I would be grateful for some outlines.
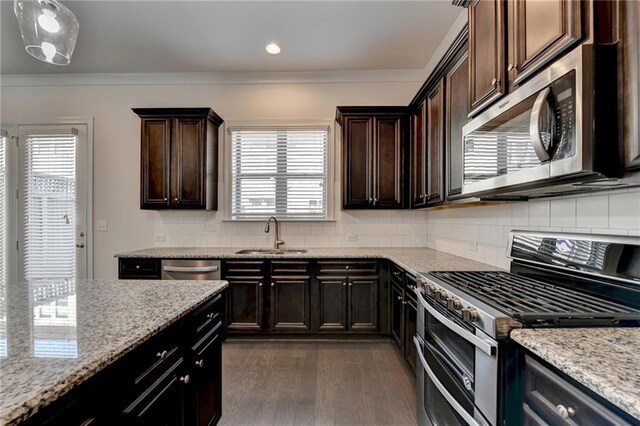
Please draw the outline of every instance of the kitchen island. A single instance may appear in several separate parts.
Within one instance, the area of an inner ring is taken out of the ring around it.
[[[36,424],[55,418],[54,424],[64,423],[67,416],[91,420],[102,416],[127,421],[141,416],[140,408],[129,403],[136,400],[136,395],[156,391],[154,385],[167,385],[166,379],[172,377],[184,379],[191,370],[190,357],[200,357],[199,352],[189,353],[192,346],[197,349],[201,340],[210,346],[215,339],[219,349],[225,281],[95,280],[42,280],[10,285],[6,288],[7,316],[3,333],[7,343],[0,358],[1,389],[0,396],[0,424],[14,425],[25,421]],[[218,361],[217,371],[203,370],[220,378]],[[98,402],[107,392],[109,399]],[[67,409],[74,403],[83,407]],[[204,356],[216,355],[208,352]]]

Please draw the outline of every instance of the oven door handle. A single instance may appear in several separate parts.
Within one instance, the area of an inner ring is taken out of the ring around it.
[[[497,348],[495,344],[480,337],[466,330],[447,318],[430,305],[423,297],[420,290],[416,287],[415,292],[420,303],[430,314],[444,325],[450,330],[457,334],[464,339],[473,344],[478,348],[490,356],[494,356]]]
[[[414,334],[413,340],[417,350],[418,357],[425,371],[439,392],[447,401],[460,417],[462,417],[469,426],[483,426],[487,423],[480,423],[462,407],[454,397],[450,394],[431,369],[423,354],[420,340],[418,336]]]

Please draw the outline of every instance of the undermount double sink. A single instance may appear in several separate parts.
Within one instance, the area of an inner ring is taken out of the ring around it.
[[[255,249],[243,249],[235,252],[235,254],[263,255],[295,255],[307,253],[307,249],[265,249],[257,248]]]

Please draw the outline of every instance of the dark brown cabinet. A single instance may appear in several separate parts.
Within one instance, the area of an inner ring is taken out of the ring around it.
[[[346,277],[323,277],[318,279],[319,294],[318,313],[318,331],[347,331],[347,287]]]
[[[417,299],[413,291],[416,285],[415,279],[411,276],[407,274],[406,277],[406,286],[404,296],[404,311],[403,318],[404,322],[403,327],[403,352],[407,363],[412,371],[415,372],[416,368],[417,353],[416,348],[413,342],[413,337],[417,332]]]
[[[412,340],[417,331],[417,300],[413,291],[416,285],[416,281],[414,277],[410,275],[400,268],[392,264],[391,267],[391,287],[390,292],[391,302],[391,320],[390,329],[392,338],[402,353],[410,369],[414,372],[416,371],[416,350]]]
[[[621,14],[622,18],[621,25],[622,29],[621,58],[622,65],[619,80],[622,84],[622,94],[623,100],[621,108],[622,109],[623,125],[622,132],[625,149],[625,169],[629,172],[640,172],[640,83],[640,53],[638,49],[640,41],[640,3],[635,1],[625,1],[620,4],[623,9]]]
[[[311,331],[310,312],[310,276],[272,276],[270,282],[270,329],[282,331],[305,332]]]
[[[506,6],[505,0],[479,0],[468,7],[469,22],[469,87],[468,98],[470,115],[473,115],[505,94],[506,55],[505,53],[506,41],[505,16]]]
[[[348,277],[348,322],[350,331],[374,331],[378,330],[378,277]]]
[[[468,51],[463,49],[445,75],[446,100],[445,105],[445,121],[446,187],[446,198],[451,199],[461,194],[463,181],[463,163],[464,143],[462,130],[468,121],[468,103],[467,99],[468,93]]]
[[[391,287],[391,298],[390,302],[391,306],[391,325],[390,329],[392,338],[398,346],[401,350],[403,346],[403,337],[404,323],[403,319],[404,309],[404,296],[403,298],[404,291],[402,286],[392,282]]]
[[[428,166],[427,171],[427,205],[431,206],[443,203],[445,199],[444,179],[445,153],[444,135],[445,93],[445,84],[444,79],[440,79],[428,95],[426,100],[427,112],[427,162]]]
[[[141,117],[141,209],[198,209],[217,210],[218,163],[218,128],[224,121],[209,108],[159,108],[145,109],[135,108],[134,112]]]
[[[514,9],[508,24],[513,26],[509,33],[514,39],[509,41],[513,51],[513,59],[516,63],[509,63],[506,71],[514,73],[513,80],[517,84],[582,39],[583,34],[582,27],[582,8],[585,3],[580,1],[554,0],[539,1],[531,0],[518,0],[508,4]]]
[[[421,101],[412,115],[411,132],[411,162],[410,160],[411,168],[411,208],[422,208],[427,206],[427,143],[426,122],[426,101]]]
[[[343,209],[398,209],[403,207],[405,196],[405,161],[404,150],[408,117],[405,107],[338,107],[336,120],[342,127],[343,185]]]
[[[268,284],[268,277],[265,272],[265,265],[263,261],[228,261],[223,263],[223,278],[229,282],[227,302],[227,328],[229,332],[255,332],[265,329],[265,288]]]

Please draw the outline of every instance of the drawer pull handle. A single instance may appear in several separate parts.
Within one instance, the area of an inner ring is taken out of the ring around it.
[[[188,384],[190,379],[189,375],[184,375],[186,376],[180,377],[180,382],[185,383],[183,384]]]
[[[135,265],[135,269],[137,269],[137,270],[141,268],[141,266],[139,265]]]
[[[205,360],[201,359],[200,360],[195,362],[195,365],[198,367],[202,368],[204,363],[204,361]]]
[[[274,287],[275,285],[275,283],[273,282],[271,282],[271,287]]]
[[[564,419],[569,419],[567,418],[572,417],[576,414],[574,409],[570,407],[566,407],[562,405],[557,405],[556,409],[559,416]]]
[[[259,282],[258,285],[260,287],[262,287],[262,282]]]
[[[342,285],[345,286],[346,286],[346,282],[343,282]]]
[[[210,313],[206,315],[206,318],[211,319],[215,318],[214,317],[214,313]]]
[[[165,359],[169,353],[165,350],[161,352],[159,352],[155,355],[161,359]]]
[[[346,267],[345,265],[345,269],[348,270],[349,268],[348,264]]]
[[[397,296],[397,300],[402,300],[403,299],[402,296]]]

